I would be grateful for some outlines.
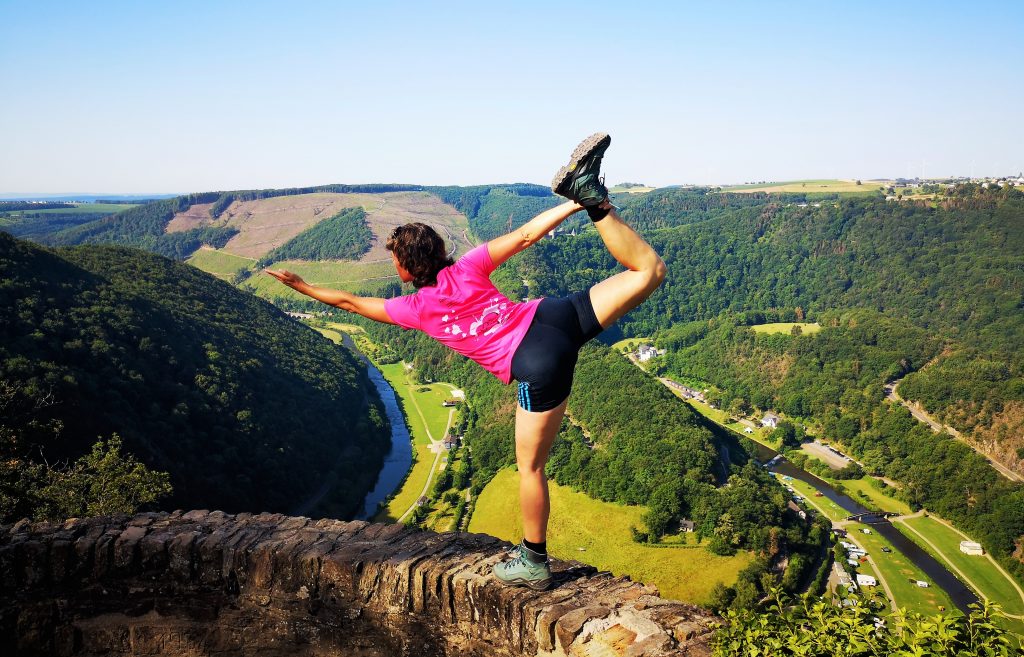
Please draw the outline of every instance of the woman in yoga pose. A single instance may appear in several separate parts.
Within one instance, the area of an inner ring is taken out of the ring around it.
[[[312,286],[291,272],[264,270],[286,285],[324,303],[382,322],[418,329],[473,360],[507,384],[514,378],[518,383],[515,437],[524,538],[507,560],[494,566],[494,575],[504,583],[544,590],[552,583],[546,548],[546,531],[550,506],[544,467],[564,414],[580,347],[650,296],[665,278],[666,265],[653,249],[618,216],[599,177],[601,160],[611,137],[596,133],[577,146],[568,165],[560,169],[552,183],[553,191],[571,200],[544,212],[511,232],[470,250],[455,263],[448,257],[443,239],[430,227],[417,222],[396,227],[386,243],[401,281],[414,283],[417,293],[385,300]],[[596,284],[589,289],[563,298],[544,298],[521,303],[508,300],[490,283],[489,274],[508,259],[532,245],[580,209],[588,213],[610,254],[627,269]]]

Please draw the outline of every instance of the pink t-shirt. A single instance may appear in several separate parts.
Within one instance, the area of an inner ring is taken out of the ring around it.
[[[512,357],[530,326],[540,299],[521,303],[510,301],[495,288],[488,277],[495,267],[485,243],[472,249],[451,266],[442,269],[437,276],[437,285],[422,287],[414,294],[387,299],[383,308],[396,324],[407,329],[419,329],[459,353],[475,361],[506,384],[511,380],[510,370]]]

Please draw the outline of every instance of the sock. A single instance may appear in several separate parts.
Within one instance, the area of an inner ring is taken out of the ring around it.
[[[529,542],[524,537],[522,545],[530,551],[526,553],[527,558],[528,558],[535,563],[540,563],[544,561],[547,555],[546,550],[546,541],[538,543]],[[535,555],[529,553],[532,552],[543,558],[541,559],[537,559],[531,558]]]
[[[596,222],[604,218],[610,211],[610,209],[606,209],[595,206],[590,206],[585,208],[587,213],[590,218],[592,222]]]

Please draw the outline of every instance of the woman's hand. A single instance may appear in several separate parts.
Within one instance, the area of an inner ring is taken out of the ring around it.
[[[264,269],[263,272],[272,276],[290,288],[297,289],[301,286],[305,286],[305,281],[298,275],[286,270],[275,271],[268,269]]]

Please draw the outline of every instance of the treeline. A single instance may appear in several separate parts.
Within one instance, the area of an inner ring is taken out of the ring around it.
[[[30,212],[26,211],[13,218],[0,218],[0,229],[22,239],[27,239],[45,244],[53,233],[91,222],[109,216],[108,212],[93,213],[75,212]]]
[[[196,269],[144,251],[122,247],[90,246],[49,251],[0,233],[0,304],[7,310],[0,324],[0,380],[7,391],[0,423],[0,461],[26,464],[4,472],[3,494],[25,501],[32,496],[15,494],[31,484],[22,477],[31,464],[73,462],[91,449],[97,438],[121,437],[126,450],[151,469],[168,472],[174,490],[164,508],[217,508],[229,511],[274,511],[288,513],[312,496],[324,482],[332,482],[331,491],[317,509],[326,516],[351,517],[373,484],[389,445],[385,414],[362,365],[348,353],[261,300]],[[9,512],[13,518],[34,513],[24,503]]]
[[[216,219],[235,201],[249,201],[284,196],[317,193],[379,193],[409,191],[425,191],[424,187],[419,185],[397,184],[359,184],[355,185],[339,184],[330,184],[318,186],[291,188],[231,191],[219,193],[210,210],[211,218]]]
[[[761,193],[739,194],[727,194],[711,193],[710,188],[664,188],[641,194],[613,194],[613,203],[619,207],[622,218],[638,231],[647,231],[698,222],[717,217],[730,210],[765,205],[769,199],[768,195]]]
[[[987,353],[969,345],[958,344],[949,346],[935,362],[920,370],[909,375],[899,385],[899,394],[905,398],[918,401],[933,412],[940,421],[967,433],[971,440],[1000,461],[1019,472],[1024,471],[1024,367],[1019,358],[1011,359]],[[1024,336],[1017,344],[1024,345]]]
[[[264,267],[274,262],[293,259],[310,260],[358,259],[372,247],[373,234],[366,221],[366,212],[360,207],[347,208],[307,229],[284,244],[272,250],[257,263],[257,268]]]
[[[140,248],[175,259],[184,259],[205,243],[219,249],[238,232],[236,228],[222,227],[206,227],[171,233],[165,233],[166,224],[178,213],[185,211],[194,204],[212,202],[219,196],[218,192],[174,197],[130,208],[113,215],[54,233],[44,240],[48,245],[61,246],[83,244],[110,243]]]
[[[13,211],[34,210],[75,208],[77,204],[70,202],[49,202],[5,201],[0,201],[0,213],[4,213]]]
[[[518,183],[509,185],[486,185],[462,187],[426,187],[425,191],[431,192],[467,216],[472,230],[482,240],[488,240],[508,232],[510,223],[512,227],[517,227],[537,214],[564,201],[561,197],[555,196],[549,188],[531,184]]]

